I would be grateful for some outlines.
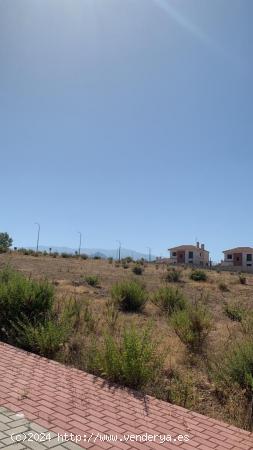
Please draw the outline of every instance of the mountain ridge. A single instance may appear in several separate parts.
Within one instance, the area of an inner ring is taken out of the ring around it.
[[[118,249],[113,249],[91,248],[81,248],[81,254],[86,254],[91,257],[98,256],[102,258],[107,258],[112,257],[117,260],[118,256]],[[40,251],[49,251],[50,247],[52,252],[65,253],[74,254],[77,250],[70,247],[50,246],[40,245],[39,248]],[[129,249],[121,248],[121,258],[124,258],[128,256],[132,257],[135,260],[143,258],[148,259],[150,255],[144,253]],[[151,259],[152,261],[156,259],[157,256],[151,255]],[[26,247],[33,250],[37,249],[34,247],[30,247],[30,246]]]

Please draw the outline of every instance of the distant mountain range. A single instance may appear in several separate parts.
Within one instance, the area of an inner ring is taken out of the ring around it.
[[[82,254],[86,254],[91,257],[95,257],[96,256],[100,257],[104,259],[111,257],[117,260],[118,256],[118,249],[101,249],[93,248],[89,249],[85,248],[80,250]],[[148,254],[142,253],[129,249],[121,248],[121,258],[124,258],[128,256],[132,257],[135,260],[142,259],[140,258],[148,259]],[[75,254],[76,250],[72,248],[66,247],[58,247],[53,245],[51,246],[39,246],[39,251],[49,251],[49,248],[51,248],[53,252],[64,253]],[[153,255],[151,255],[151,260],[155,260],[157,258]],[[29,247],[27,248],[35,250],[35,247]]]

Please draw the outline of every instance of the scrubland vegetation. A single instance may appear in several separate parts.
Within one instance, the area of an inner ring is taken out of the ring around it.
[[[130,259],[119,262],[60,256],[55,254],[47,255],[20,254],[16,253],[0,254],[0,337],[2,341],[82,369],[125,387],[139,390],[143,395],[149,394],[247,429],[253,430],[253,276],[205,270],[192,270],[185,268],[168,268],[164,265],[149,264],[142,261],[137,264]]]

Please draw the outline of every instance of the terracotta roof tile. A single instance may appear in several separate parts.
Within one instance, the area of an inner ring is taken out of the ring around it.
[[[202,251],[209,252],[205,249],[202,249],[200,246],[199,248],[193,245],[182,245],[180,246],[174,247],[167,249],[170,251]]]
[[[253,253],[253,248],[249,247],[235,247],[237,248],[229,249],[222,252],[224,253],[228,252],[235,253]]]

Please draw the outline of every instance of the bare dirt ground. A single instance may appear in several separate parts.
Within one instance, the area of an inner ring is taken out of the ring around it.
[[[134,275],[132,271],[134,263],[130,263],[128,268],[126,269],[114,262],[111,264],[105,260],[94,260],[92,259],[82,260],[75,258],[69,258],[42,256],[37,257],[14,254],[0,254],[0,268],[9,265],[25,274],[27,276],[31,276],[36,279],[47,279],[56,285],[56,289],[59,294],[78,295],[88,296],[90,300],[99,300],[103,301],[110,296],[110,290],[112,285],[117,282],[127,279],[136,279],[143,282],[148,292],[152,293],[158,288],[165,284],[164,279],[166,272],[166,265],[145,264],[143,275],[139,276]],[[169,283],[181,289],[187,297],[193,300],[198,298],[203,294],[211,310],[214,318],[218,333],[221,328],[225,331],[227,327],[231,328],[231,322],[223,313],[224,302],[235,301],[239,301],[246,307],[253,307],[253,274],[246,274],[247,281],[245,285],[240,284],[237,273],[230,272],[208,271],[208,280],[205,282],[196,282],[189,279],[190,269],[184,269],[182,273],[182,280],[178,283]],[[78,286],[78,282],[87,275],[97,275],[99,278],[99,286],[94,288],[87,285]],[[229,290],[226,292],[222,292],[218,285],[225,282]]]

